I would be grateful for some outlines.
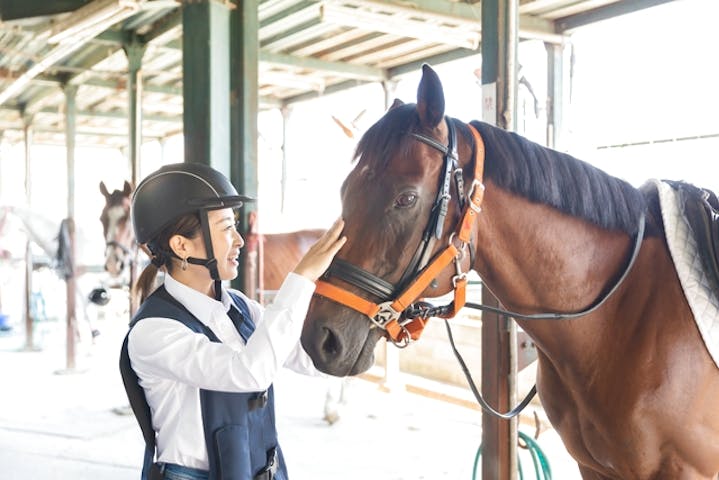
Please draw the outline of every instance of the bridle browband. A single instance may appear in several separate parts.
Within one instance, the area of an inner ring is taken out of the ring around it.
[[[412,137],[443,153],[443,172],[437,195],[420,243],[397,285],[392,284],[371,273],[340,259],[335,259],[323,278],[337,278],[381,299],[380,303],[371,302],[349,291],[322,280],[318,280],[315,293],[366,315],[374,325],[386,331],[388,337],[395,345],[403,347],[419,337],[429,316],[423,315],[429,310],[425,303],[415,303],[421,294],[448,265],[455,263],[455,274],[452,280],[454,289],[454,301],[447,306],[432,309],[433,316],[451,318],[465,305],[467,272],[463,271],[461,265],[469,245],[475,215],[479,213],[484,191],[483,183],[484,145],[480,135],[472,126],[468,125],[475,139],[475,160],[474,177],[470,191],[465,199],[463,172],[458,160],[455,121],[447,117],[448,135],[448,147],[429,137],[418,133],[409,133]],[[441,238],[451,196],[451,186],[453,177],[462,211],[459,221],[446,246],[430,260],[434,241]]]

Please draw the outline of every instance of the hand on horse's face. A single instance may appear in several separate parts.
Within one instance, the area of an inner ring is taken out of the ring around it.
[[[307,278],[313,281],[317,280],[327,269],[335,256],[345,243],[348,238],[340,235],[344,227],[344,222],[340,217],[330,228],[307,252],[295,268],[294,272]]]

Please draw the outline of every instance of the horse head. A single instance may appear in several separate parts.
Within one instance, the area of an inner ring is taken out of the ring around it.
[[[302,344],[320,370],[339,376],[359,374],[373,365],[375,343],[386,336],[397,344],[413,338],[408,311],[417,306],[416,300],[421,297],[436,297],[451,291],[459,269],[468,270],[469,262],[466,244],[456,239],[454,233],[462,215],[462,207],[455,201],[450,201],[450,192],[459,184],[471,188],[474,178],[472,137],[467,127],[444,117],[444,94],[439,78],[430,67],[424,66],[416,104],[405,104],[398,99],[378,122],[369,128],[359,141],[355,155],[357,162],[341,187],[342,211],[348,240],[323,278],[311,303],[302,336]],[[439,257],[450,259],[446,266],[432,266],[431,278],[417,282],[418,275]],[[445,249],[450,245],[456,250],[448,254]]]
[[[135,245],[134,233],[130,219],[131,194],[133,189],[129,182],[125,181],[122,190],[114,190],[111,194],[104,183],[100,181],[100,190],[106,200],[100,218],[103,228],[106,246],[104,269],[114,278],[119,277],[131,263],[134,257]]]

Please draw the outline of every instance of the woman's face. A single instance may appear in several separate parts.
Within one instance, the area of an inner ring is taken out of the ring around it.
[[[239,263],[238,259],[240,251],[244,244],[244,240],[235,228],[235,215],[232,209],[228,208],[219,210],[212,210],[208,212],[208,219],[211,235],[214,255],[217,260],[218,272],[221,280],[231,280],[237,277]]]

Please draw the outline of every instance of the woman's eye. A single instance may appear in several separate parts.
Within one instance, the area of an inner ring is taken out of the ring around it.
[[[412,206],[416,203],[417,198],[417,194],[413,192],[407,192],[400,195],[395,199],[394,208],[408,208]]]

